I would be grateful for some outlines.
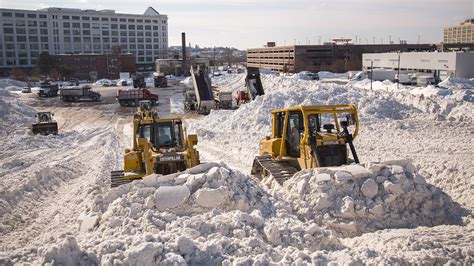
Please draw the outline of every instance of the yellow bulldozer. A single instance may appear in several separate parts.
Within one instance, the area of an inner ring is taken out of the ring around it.
[[[134,115],[133,124],[133,147],[124,151],[124,170],[116,171],[111,171],[111,187],[116,187],[133,181],[154,173],[164,175],[179,172],[199,164],[199,153],[194,146],[198,144],[197,135],[191,134],[187,135],[180,118],[158,118],[158,112],[152,109],[152,105],[150,101],[139,101],[137,110]]]
[[[359,127],[358,114],[355,106],[351,104],[343,105],[305,106],[296,106],[272,111],[272,135],[267,137],[260,142],[259,155],[254,160],[251,173],[261,179],[271,176],[280,184],[292,177],[298,170],[319,167],[339,166],[351,163],[348,151],[348,145],[354,162],[360,163],[353,144],[353,139],[358,135]]]

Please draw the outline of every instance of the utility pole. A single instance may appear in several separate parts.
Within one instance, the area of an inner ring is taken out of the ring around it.
[[[398,54],[398,71],[397,86],[397,90],[399,89],[400,79],[400,57],[401,51],[399,51]]]
[[[213,75],[213,77],[216,70],[215,65],[216,67],[216,56],[215,51],[215,47],[214,45],[213,54],[213,59],[214,57],[213,61],[214,59],[213,67],[214,65]]]
[[[372,92],[372,88],[373,74],[373,59],[371,62],[371,71],[370,84],[370,88]]]

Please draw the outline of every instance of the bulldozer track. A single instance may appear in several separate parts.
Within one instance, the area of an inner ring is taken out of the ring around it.
[[[265,155],[263,156],[256,156],[253,164],[252,173],[258,175],[260,181],[264,177],[271,175],[278,183],[282,185],[284,181],[285,181],[292,177],[298,170],[294,167],[287,161],[274,161],[270,155]]]

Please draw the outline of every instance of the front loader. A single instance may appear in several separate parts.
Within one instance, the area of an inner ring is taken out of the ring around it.
[[[251,173],[261,179],[271,176],[281,184],[302,169],[321,167],[339,166],[348,164],[352,162],[359,163],[359,161],[353,142],[359,131],[359,124],[357,111],[355,106],[350,104],[342,105],[306,106],[298,106],[272,111],[272,135],[267,137],[260,142],[259,155],[254,160]],[[348,147],[352,156],[352,161],[349,157]]]
[[[34,116],[38,118],[38,122],[32,125],[31,129],[33,134],[37,134],[46,135],[52,134],[57,135],[58,133],[58,126],[57,122],[53,120],[52,116],[54,116],[54,114],[50,112],[39,112]]]
[[[111,188],[140,179],[147,175],[154,174],[160,174],[165,175],[182,171],[195,166],[199,164],[199,154],[195,147],[197,144],[197,135],[191,134],[187,135],[180,118],[159,118],[157,111],[152,110],[152,105],[150,101],[140,101],[137,110],[134,115],[133,124],[133,147],[124,151],[124,170],[114,171],[111,172]]]

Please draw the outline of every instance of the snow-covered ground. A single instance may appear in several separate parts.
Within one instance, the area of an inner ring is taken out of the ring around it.
[[[470,97],[473,88],[463,87],[466,81],[447,80],[442,88],[401,86],[388,82],[374,82],[372,91],[367,81],[349,82],[345,85],[322,81],[301,80],[297,77],[263,74],[262,79],[266,94],[234,111],[218,110],[203,118],[186,120],[190,132],[197,132],[202,164],[185,172],[166,176],[153,175],[115,189],[109,189],[109,171],[119,169],[122,163],[122,150],[130,144],[130,113],[117,108],[113,103],[98,105],[55,106],[53,100],[40,106],[52,108],[60,125],[60,134],[56,136],[32,136],[27,127],[34,117],[34,109],[22,102],[35,103],[34,96],[14,95],[0,88],[0,180],[0,264],[61,264],[142,265],[211,264],[239,265],[276,263],[285,264],[368,264],[472,264],[474,255],[474,227],[472,222],[474,175],[473,135],[474,109]],[[314,169],[301,171],[282,186],[266,181],[260,183],[248,174],[260,140],[270,133],[270,110],[294,105],[331,104],[352,103],[357,105],[361,121],[361,133],[354,141],[363,166],[350,166],[334,169]],[[245,75],[233,74],[213,78],[213,84],[231,90],[243,89]],[[169,108],[164,113],[182,113],[181,89],[162,108]],[[325,77],[339,79],[343,78],[326,72]]]

